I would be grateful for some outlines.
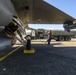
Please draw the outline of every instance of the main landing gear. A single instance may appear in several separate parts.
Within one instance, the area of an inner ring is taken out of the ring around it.
[[[29,36],[27,37],[26,38],[27,41],[25,50],[22,52],[27,53],[35,53],[35,51],[32,47],[31,49],[31,38]]]

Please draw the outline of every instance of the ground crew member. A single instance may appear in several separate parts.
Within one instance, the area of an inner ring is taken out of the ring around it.
[[[49,46],[52,38],[52,32],[51,29],[48,33],[48,39],[47,40]]]

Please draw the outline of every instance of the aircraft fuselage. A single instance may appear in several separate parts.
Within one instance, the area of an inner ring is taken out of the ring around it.
[[[7,26],[12,20],[13,16],[16,16],[16,12],[14,8],[12,2],[11,4],[11,0],[0,0],[0,26]]]

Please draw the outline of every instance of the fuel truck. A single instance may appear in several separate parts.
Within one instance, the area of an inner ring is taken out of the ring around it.
[[[70,41],[72,37],[73,39],[76,35],[76,31],[73,31],[67,32],[63,30],[52,30],[52,39],[56,40],[57,41]],[[42,29],[38,29],[34,30],[30,30],[29,32],[26,32],[26,35],[31,37],[31,39],[47,39],[48,37],[48,31],[50,30]]]

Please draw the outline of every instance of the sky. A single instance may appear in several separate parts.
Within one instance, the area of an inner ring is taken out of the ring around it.
[[[43,0],[50,4],[64,12],[73,17],[76,18],[76,0]],[[55,30],[53,29],[60,30],[64,30],[63,25],[62,24],[56,25],[58,24],[49,24],[51,25],[47,24],[48,25],[40,24],[29,24],[29,28],[30,27],[37,29],[48,29]],[[46,28],[46,26],[47,26],[47,27]]]

